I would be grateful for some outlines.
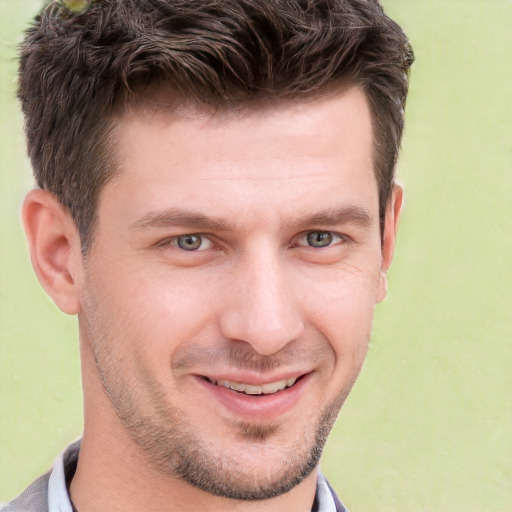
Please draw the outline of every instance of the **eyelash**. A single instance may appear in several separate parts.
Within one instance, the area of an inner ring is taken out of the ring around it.
[[[347,237],[341,234],[332,231],[320,230],[313,230],[302,233],[298,238],[299,242],[294,242],[290,244],[289,248],[302,247],[307,247],[318,250],[325,249],[342,244],[347,242]],[[213,242],[209,239],[207,235],[200,233],[189,233],[182,235],[178,235],[167,239],[159,243],[158,246],[164,248],[168,246],[172,246],[184,252],[200,252],[209,249],[213,246]],[[200,245],[196,248],[187,249],[179,245],[180,239],[185,239],[187,238],[191,239],[196,238],[200,238]],[[331,238],[328,241],[327,245],[322,245],[316,246],[311,244],[311,239],[308,238],[313,235],[327,235]],[[201,248],[206,241],[210,246]],[[304,241],[307,243],[300,243]]]

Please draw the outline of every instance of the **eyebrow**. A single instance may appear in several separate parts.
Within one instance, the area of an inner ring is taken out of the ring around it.
[[[212,216],[208,216],[199,212],[190,210],[184,210],[177,208],[171,208],[162,211],[152,212],[130,225],[130,229],[164,228],[171,226],[193,227],[194,229],[208,231],[234,231],[237,223]]]
[[[191,210],[185,210],[177,208],[170,208],[162,211],[151,212],[141,218],[130,225],[130,229],[141,230],[152,228],[164,228],[172,226],[184,227],[199,231],[236,231],[240,224],[233,220],[215,217]],[[372,223],[372,217],[366,208],[355,205],[348,205],[321,211],[311,214],[298,215],[290,224],[292,228],[301,229],[307,226],[332,226],[348,224],[363,228],[369,228]]]
[[[292,224],[297,227],[305,225],[314,225],[331,226],[349,224],[364,228],[369,228],[372,223],[372,216],[366,208],[354,205],[346,205],[338,208],[328,209],[311,215],[307,215],[293,222]]]

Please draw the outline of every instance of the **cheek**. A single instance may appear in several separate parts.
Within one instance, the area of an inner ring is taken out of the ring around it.
[[[117,316],[118,327],[126,332],[129,337],[137,337],[146,350],[150,349],[168,361],[171,352],[178,345],[194,337],[208,323],[212,321],[213,309],[211,305],[210,288],[204,284],[209,282],[190,272],[174,272],[169,268],[152,271],[136,269],[130,273],[129,269],[112,285],[118,288],[104,300],[110,303],[109,309],[113,310],[113,322]]]
[[[214,339],[211,326],[215,325],[208,305],[209,299],[198,300],[203,293],[188,279],[182,280],[168,272],[139,272],[125,264],[123,271],[97,272],[95,276],[90,275],[85,283],[84,306],[81,319],[81,338],[95,353],[104,374],[117,389],[130,388],[132,394],[149,403],[150,390],[156,386],[166,390],[172,385],[170,374],[172,361],[180,348],[208,331],[210,339]]]
[[[310,301],[310,317],[314,323],[314,328],[320,332],[327,341],[332,355],[331,365],[327,368],[325,391],[326,396],[339,396],[340,392],[344,395],[349,392],[359,373],[364,362],[368,350],[375,305],[374,286],[349,286],[354,284],[351,279],[341,279],[333,286],[323,292],[322,300]]]
[[[306,313],[314,327],[328,339],[337,358],[349,361],[353,360],[355,364],[360,364],[365,356],[371,332],[376,296],[378,288],[378,272],[372,273],[366,270],[360,270],[356,267],[332,269],[331,274],[327,279],[310,280],[304,300]]]

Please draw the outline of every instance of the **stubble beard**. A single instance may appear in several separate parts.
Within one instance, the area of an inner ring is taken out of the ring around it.
[[[126,431],[143,452],[149,464],[163,475],[173,479],[180,478],[189,484],[213,495],[236,500],[250,501],[270,499],[289,491],[299,484],[317,467],[328,436],[353,383],[343,389],[333,401],[321,410],[312,411],[308,418],[303,418],[302,432],[298,431],[292,440],[286,434],[286,426],[279,423],[236,422],[231,425],[236,441],[248,448],[227,453],[216,446],[216,439],[200,435],[195,426],[187,420],[186,412],[177,407],[169,406],[158,383],[140,367],[152,403],[148,404],[138,390],[140,383],[130,383],[113,354],[110,343],[110,336],[100,328],[101,322],[87,323],[88,342],[104,392]],[[265,464],[247,458],[247,452],[258,453],[268,445],[276,447]],[[315,424],[311,424],[312,414],[318,418]]]
[[[114,410],[132,439],[143,451],[150,464],[158,471],[166,476],[181,478],[189,484],[213,495],[236,500],[251,501],[270,499],[286,493],[302,482],[318,465],[325,443],[348,392],[344,391],[320,415],[315,427],[311,429],[310,422],[306,420],[303,435],[296,438],[293,445],[277,451],[274,460],[269,460],[264,469],[258,473],[250,462],[244,464],[244,454],[240,453],[240,459],[215,448],[215,439],[202,439],[190,423],[186,422],[184,412],[177,408],[157,408],[158,414],[148,417],[141,414],[132,397],[115,392],[113,388],[104,386]],[[244,441],[252,450],[280,438],[282,428],[273,424],[267,425],[239,422],[232,425],[238,441]],[[105,375],[98,369],[105,384]]]

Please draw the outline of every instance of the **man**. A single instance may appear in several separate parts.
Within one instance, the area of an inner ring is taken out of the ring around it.
[[[346,510],[318,470],[319,459],[329,431],[362,366],[369,340],[374,306],[385,297],[403,193],[392,178],[403,129],[403,115],[412,51],[401,29],[385,15],[375,0],[100,0],[93,2],[50,3],[37,18],[21,48],[19,95],[26,119],[28,146],[38,187],[27,195],[22,212],[34,269],[44,288],[62,311],[78,316],[84,397],[84,431],[81,441],[71,446],[52,469],[3,510],[7,511],[322,511]]]

